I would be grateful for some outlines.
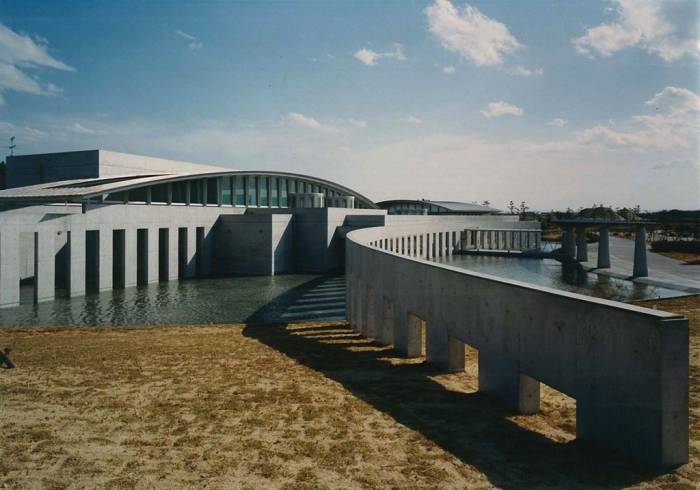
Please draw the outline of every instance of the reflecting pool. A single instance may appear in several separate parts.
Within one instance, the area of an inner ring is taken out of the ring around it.
[[[472,255],[456,255],[448,257],[438,257],[435,261],[453,266],[493,275],[500,277],[582,294],[602,298],[625,302],[638,300],[679,296],[686,294],[680,291],[638,283],[583,271],[577,268],[571,267],[564,268],[561,263],[553,259],[545,259]]]
[[[0,326],[31,326],[166,325],[242,323],[270,323],[313,320],[341,320],[345,318],[345,290],[344,277],[308,275],[281,275],[272,277],[242,277],[177,281],[96,293],[71,299],[58,296],[56,300],[36,305],[32,304],[32,287],[21,287],[21,303],[18,307],[0,310]]]

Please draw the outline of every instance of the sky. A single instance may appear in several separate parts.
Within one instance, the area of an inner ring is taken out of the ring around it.
[[[17,154],[100,148],[248,170],[281,170],[319,176],[348,186],[374,200],[424,198],[489,203],[504,210],[511,199],[537,210],[575,208],[600,204],[648,209],[700,209],[700,86],[697,2],[693,0],[481,1],[420,0],[371,1],[70,1],[0,0],[0,143],[5,147],[14,135]]]

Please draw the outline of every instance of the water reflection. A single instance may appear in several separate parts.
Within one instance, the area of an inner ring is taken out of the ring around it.
[[[586,272],[577,267],[565,266],[553,259],[545,259],[466,255],[454,255],[456,256],[435,258],[435,261],[453,266],[506,278],[601,298],[624,301],[681,296],[683,292],[634,282]]]
[[[7,326],[51,325],[68,326],[195,324],[247,322],[251,319],[270,322],[279,321],[278,317],[287,311],[289,299],[287,293],[319,280],[319,275],[283,275],[272,277],[245,277],[176,281],[98,293],[89,293],[83,297],[69,299],[64,292],[59,291],[56,300],[36,305],[32,304],[32,286],[22,286],[20,293],[20,307],[0,310],[0,325]],[[261,310],[265,312],[264,318],[260,316]],[[345,284],[341,278],[338,284]]]

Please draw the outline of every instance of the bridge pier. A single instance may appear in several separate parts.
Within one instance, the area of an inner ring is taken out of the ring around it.
[[[586,234],[586,230],[585,226],[576,226],[576,241],[577,243],[576,260],[580,262],[585,262],[588,260],[587,247]]]
[[[609,238],[609,228],[606,226],[602,226],[599,230],[598,254],[597,259],[597,268],[610,268],[611,264],[610,263]]]
[[[633,277],[648,277],[646,242],[646,231],[644,225],[637,225],[635,231],[635,249],[634,254]]]

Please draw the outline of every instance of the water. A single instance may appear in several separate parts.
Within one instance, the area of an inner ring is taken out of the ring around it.
[[[0,310],[0,326],[74,326],[163,325],[245,323],[270,323],[311,320],[341,320],[345,318],[345,286],[343,277],[308,275],[281,275],[272,277],[245,277],[176,281],[98,293],[89,293],[85,296],[71,299],[64,297],[37,305],[32,304],[32,287],[21,287],[21,303],[18,307]]]
[[[472,255],[456,255],[448,257],[439,257],[434,261],[453,266],[500,277],[582,294],[602,298],[626,302],[638,300],[681,296],[686,293],[675,290],[638,283],[583,271],[577,268],[564,269],[561,263],[553,259],[545,259]]]

